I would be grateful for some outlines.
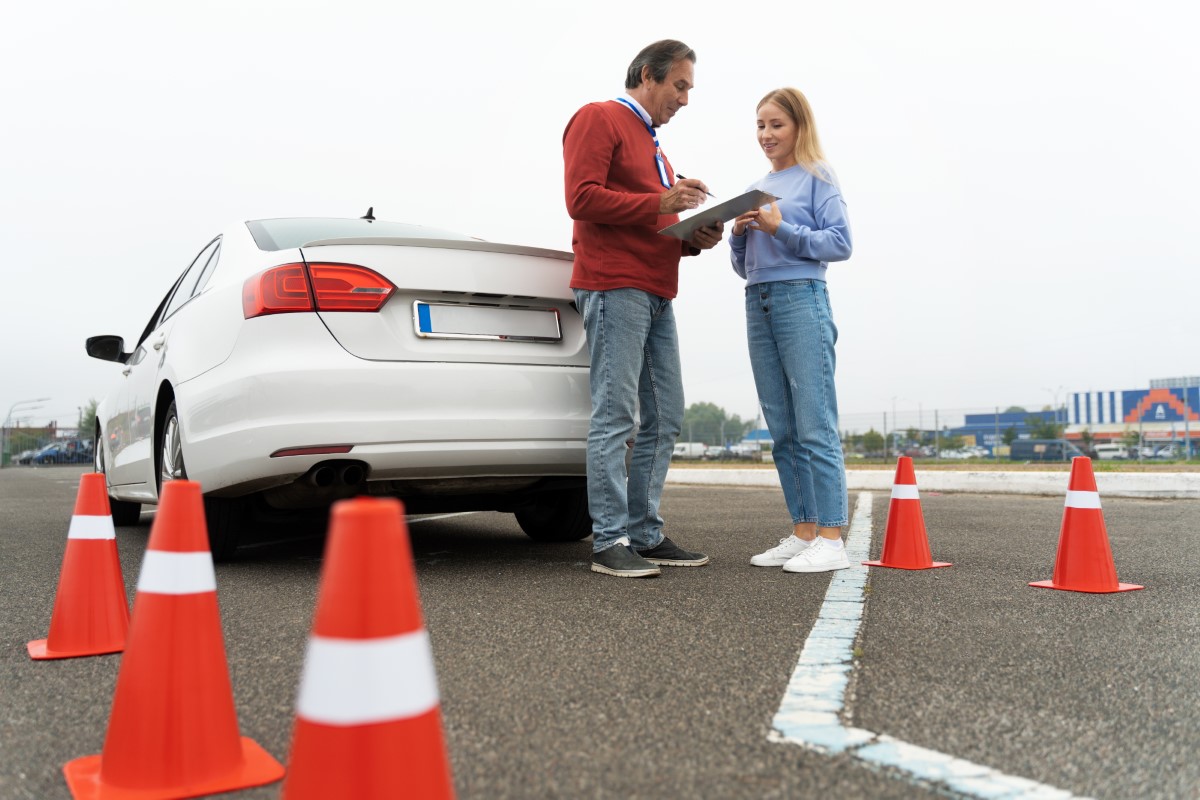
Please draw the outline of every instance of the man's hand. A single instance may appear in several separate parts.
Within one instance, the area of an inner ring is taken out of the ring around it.
[[[711,226],[697,229],[689,243],[693,246],[702,250],[712,249],[721,241],[723,232],[724,222],[718,221]]]
[[[672,187],[660,195],[660,215],[677,214],[683,211],[698,208],[706,199],[708,190],[705,184],[697,179],[681,179]]]

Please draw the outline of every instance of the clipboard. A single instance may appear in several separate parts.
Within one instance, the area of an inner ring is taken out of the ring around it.
[[[703,208],[687,218],[659,231],[658,233],[687,241],[691,239],[698,228],[709,226],[718,221],[727,222],[749,211],[780,200],[777,196],[756,189],[752,189],[743,194],[710,207]]]

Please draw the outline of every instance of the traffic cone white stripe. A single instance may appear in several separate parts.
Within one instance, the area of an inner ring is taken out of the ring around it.
[[[68,539],[90,539],[94,540],[115,539],[115,528],[110,516],[90,516],[78,515],[71,518],[68,534]]]
[[[907,484],[893,484],[891,496],[892,499],[915,500],[919,500],[919,491],[917,485]]]
[[[198,594],[216,591],[215,573],[210,552],[178,552],[146,550],[137,588],[138,592],[146,592],[173,595]]]
[[[297,715],[310,722],[339,726],[351,726],[392,721],[419,716],[435,709],[439,701],[435,671],[427,631],[421,630],[393,637],[359,640],[312,636],[308,645],[297,703]]]
[[[1066,494],[1065,507],[1080,509],[1101,509],[1100,497],[1098,492],[1088,491],[1074,491],[1068,490]]]

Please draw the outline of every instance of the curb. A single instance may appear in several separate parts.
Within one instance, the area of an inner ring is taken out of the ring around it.
[[[922,471],[917,469],[917,481],[922,491],[954,492],[985,494],[1018,494],[1060,496],[1065,494],[1069,478],[1068,472],[972,472]],[[1101,496],[1158,499],[1200,499],[1200,473],[1100,473],[1095,476]],[[778,488],[778,475],[773,469],[679,469],[671,468],[666,477],[667,483],[681,485],[715,485]],[[891,491],[895,470],[847,470],[847,488],[852,491],[861,490]]]

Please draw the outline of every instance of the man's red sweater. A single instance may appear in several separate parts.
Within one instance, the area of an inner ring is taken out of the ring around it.
[[[678,292],[678,265],[681,256],[698,253],[686,243],[656,232],[678,221],[678,214],[659,215],[660,196],[664,191],[656,164],[654,139],[638,115],[616,100],[585,105],[573,116],[564,133],[565,191],[568,214],[575,220],[572,245],[575,256],[571,287],[590,290],[635,288],[672,300]],[[670,163],[666,162],[667,175],[674,175]]]

